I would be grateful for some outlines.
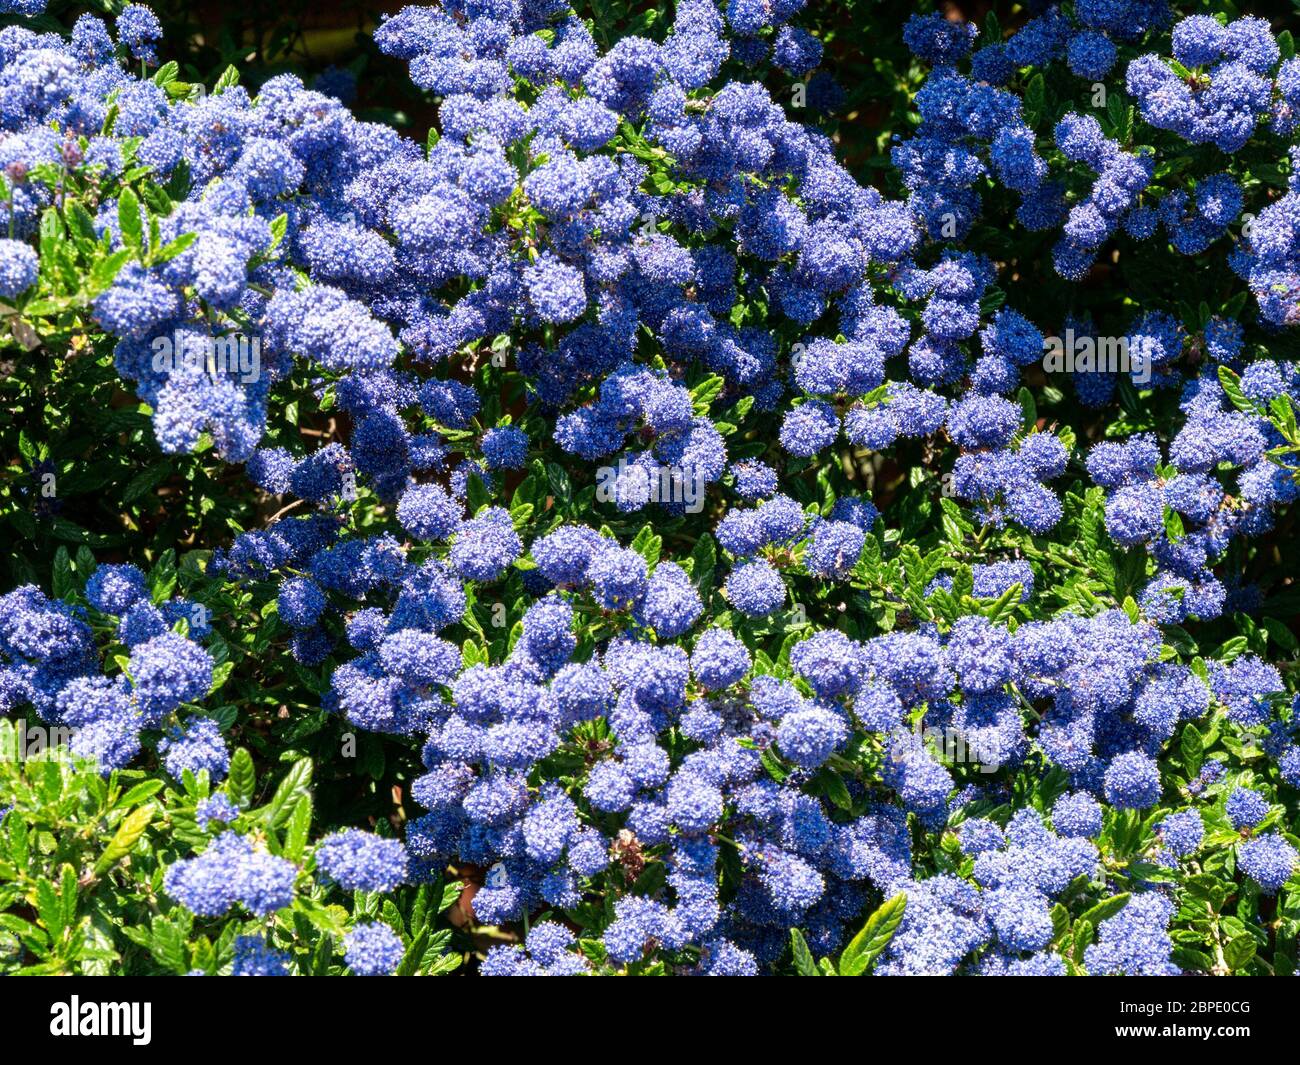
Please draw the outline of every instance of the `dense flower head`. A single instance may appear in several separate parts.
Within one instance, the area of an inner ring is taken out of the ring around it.
[[[157,717],[171,711],[181,704],[199,699],[209,691],[213,673],[213,660],[206,651],[178,634],[169,632],[155,637],[134,648],[128,666],[134,690],[139,699],[141,710],[147,717]]]
[[[1166,929],[1174,910],[1172,902],[1159,894],[1144,894],[1133,897],[1120,913],[1102,922],[1097,928],[1097,942],[1085,949],[1085,964],[1089,973],[1099,975],[1177,975],[1181,971],[1170,959],[1172,944]]]
[[[1204,825],[1200,814],[1195,810],[1185,810],[1165,818],[1158,827],[1160,837],[1165,847],[1177,856],[1185,857],[1193,853],[1199,848],[1204,836]]]
[[[1159,800],[1160,786],[1158,769],[1150,759],[1138,752],[1132,751],[1117,757],[1105,773],[1105,788],[1107,800],[1116,807],[1128,809],[1144,809],[1153,805]]]
[[[176,862],[168,868],[164,883],[166,892],[198,915],[208,917],[220,916],[237,902],[257,916],[266,916],[291,904],[298,870],[291,862],[257,849],[249,838],[227,831],[215,839],[197,856]]]
[[[79,755],[93,760],[104,773],[125,767],[141,753],[143,732],[170,726],[170,735],[159,739],[157,747],[172,774],[179,778],[187,767],[197,773],[207,768],[214,782],[224,775],[228,759],[226,744],[214,719],[194,718],[183,728],[173,714],[182,704],[198,702],[210,691],[215,663],[210,653],[190,638],[169,630],[170,619],[183,618],[197,639],[212,634],[202,608],[175,598],[154,606],[147,595],[145,574],[132,564],[106,564],[87,574],[86,597],[98,611],[122,614],[120,623],[108,626],[108,632],[121,638],[131,654],[101,662],[102,653],[84,609],[48,599],[33,586],[22,587],[0,598],[7,611],[0,633],[0,704],[9,709],[31,703],[45,719],[72,730],[71,747]]]
[[[786,601],[787,589],[779,573],[763,560],[746,563],[734,571],[728,579],[725,588],[725,594],[734,607],[742,613],[751,616],[761,616],[772,613]]]
[[[13,298],[31,287],[37,281],[39,264],[35,251],[26,243],[11,239],[1,239],[0,244],[0,297]]]
[[[145,574],[132,564],[117,565],[109,564],[98,567],[87,583],[86,594],[88,601],[97,609],[109,614],[118,615],[125,614],[130,606],[146,593]]]
[[[1096,836],[1101,832],[1103,824],[1103,812],[1101,806],[1089,794],[1076,792],[1062,795],[1052,807],[1051,818],[1053,826],[1058,833],[1065,836],[1087,838]]]
[[[255,936],[240,936],[235,940],[232,975],[261,977],[289,975],[288,958],[283,952],[270,948],[263,938]]]
[[[471,580],[490,581],[500,576],[505,569],[522,551],[522,544],[515,531],[509,513],[500,508],[491,508],[474,518],[464,522],[457,528],[450,555],[451,564],[461,576]]]
[[[229,754],[218,725],[212,718],[196,718],[187,725],[183,731],[164,739],[159,745],[159,751],[165,754],[165,763],[170,774],[179,780],[187,769],[196,775],[205,769],[215,782],[224,777],[229,767]]]
[[[1279,834],[1274,832],[1264,834],[1243,843],[1238,850],[1238,861],[1243,871],[1267,894],[1274,894],[1289,880],[1297,862],[1297,849]]]
[[[150,62],[156,62],[156,53],[152,43],[162,36],[162,27],[153,11],[144,5],[127,4],[117,17],[116,24],[119,39],[129,47],[135,57]]]
[[[405,949],[399,937],[387,924],[374,922],[359,924],[344,937],[345,960],[349,968],[358,976],[392,975],[402,959]]]
[[[400,843],[350,828],[322,839],[316,850],[316,862],[319,869],[346,890],[388,891],[401,883],[407,878],[407,854]]]
[[[238,817],[238,809],[226,794],[219,792],[200,802],[196,808],[195,818],[201,830],[207,830],[214,825],[227,825]]]
[[[1250,789],[1238,787],[1234,789],[1225,802],[1225,811],[1234,828],[1241,829],[1253,828],[1266,817],[1269,811],[1269,804],[1262,795]]]
[[[751,660],[748,650],[740,639],[723,629],[711,628],[700,635],[691,654],[691,668],[696,679],[707,688],[718,689],[727,687],[739,680],[748,672]]]
[[[573,934],[561,924],[553,921],[541,921],[531,927],[523,945],[495,946],[490,949],[480,970],[483,976],[528,976],[532,975],[563,976],[582,975],[590,971],[588,960],[571,950],[575,940]]]

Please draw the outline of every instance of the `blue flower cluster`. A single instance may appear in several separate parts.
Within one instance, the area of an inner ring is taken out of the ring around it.
[[[1249,704],[1242,726],[1265,724],[1281,678],[1253,675],[1246,659],[1210,677],[1164,659],[1159,625],[1219,614],[1227,592],[1210,568],[1235,535],[1260,531],[1295,488],[1263,455],[1278,440],[1264,418],[1237,410],[1210,367],[1184,386],[1185,425],[1165,467],[1153,437],[1094,446],[1087,470],[1107,493],[1106,528],[1117,544],[1146,547],[1159,567],[1134,617],[1120,609],[1005,627],[973,611],[861,641],[827,629],[793,645],[787,666],[759,668],[731,627],[774,616],[790,602],[792,580],[827,588],[850,581],[879,514],[865,497],[804,510],[765,461],[733,456],[707,409],[715,401],[781,411],[779,442],[793,471],[841,439],[868,453],[944,434],[958,448],[951,488],[988,525],[1047,533],[1064,513],[1048,483],[1064,475],[1073,440],[1027,423],[1013,393],[1044,351],[1044,334],[1015,309],[983,310],[998,273],[988,258],[955,249],[979,215],[976,183],[990,176],[1021,194],[1024,226],[1065,226],[1054,257],[1062,274],[1080,278],[1120,226],[1140,236],[1155,157],[1119,148],[1091,116],[1068,113],[1042,143],[1009,83],[1015,70],[1063,59],[1079,77],[1103,78],[1146,27],[1163,25],[1162,6],[1046,14],[970,58],[973,30],[935,18],[914,17],[905,38],[936,70],[916,101],[922,127],[893,153],[910,198],[895,204],[853,181],[815,134],[790,122],[762,88],[735,81],[705,92],[727,55],[726,22],[706,3],[683,3],[666,44],[628,38],[600,57],[584,25],[560,12],[517,13],[480,30],[477,14],[408,7],[376,35],[441,102],[442,137],[423,159],[397,145],[340,194],[348,256],[327,254],[323,234],[302,242],[313,281],[369,307],[423,366],[448,368],[466,350],[475,369],[521,324],[544,337],[508,353],[564,454],[618,468],[609,499],[624,514],[655,502],[680,515],[681,503],[651,494],[662,467],[738,497],[714,528],[734,566],[719,588],[733,621],[707,625],[712,588],[676,561],[646,556],[589,527],[560,523],[527,544],[521,515],[489,506],[468,517],[473,479],[495,492],[498,472],[526,467],[540,421],[480,421],[491,400],[454,377],[417,379],[376,364],[351,367],[338,396],[357,421],[351,442],[305,459],[259,450],[249,470],[268,489],[332,503],[353,472],[369,477],[421,553],[384,537],[336,541],[320,519],[320,541],[276,550],[245,533],[228,556],[303,574],[282,581],[278,613],[302,636],[342,625],[356,657],[334,670],[328,701],[358,727],[423,738],[423,769],[410,794],[427,811],[406,829],[412,876],[454,860],[487,869],[473,911],[492,924],[577,905],[593,880],[663,862],[664,893],[618,897],[602,944],[612,962],[634,964],[660,951],[687,952],[704,972],[754,972],[782,956],[786,928],[797,922],[818,954],[840,947],[867,897],[905,892],[909,908],[881,971],[951,972],[977,957],[980,973],[1066,972],[1053,951],[1052,902],[1077,876],[1095,877],[1103,811],[1150,810],[1167,794],[1157,758],[1184,722],[1199,720],[1219,701]],[[1055,832],[1024,810],[1007,827],[965,813],[997,799],[995,788],[962,787],[929,736],[954,735],[990,770],[1036,762],[1056,767],[1071,790],[1052,809]],[[1195,254],[1220,237],[1242,211],[1242,187],[1226,172],[1166,196],[1153,216],[1180,253]],[[518,569],[531,595],[500,665],[468,658],[441,633],[467,620],[470,603]],[[1097,971],[1170,972],[1167,912],[1143,916],[1105,921],[1088,958]],[[908,815],[933,831],[955,823],[978,886],[947,878],[913,881]],[[538,925],[525,946],[493,950],[483,971],[507,974],[585,971],[562,927]],[[1186,335],[1169,315],[1145,313],[1126,337],[1166,386],[1177,383]],[[810,782],[866,751],[878,777],[869,812],[850,820]],[[1035,599],[1034,568],[1014,559],[974,568],[973,597]],[[1062,158],[1090,170],[1090,191],[1069,209],[1047,168]],[[475,284],[456,300],[394,296],[392,255],[422,293],[468,277]],[[1204,348],[1222,365],[1240,365],[1234,322],[1204,324]],[[741,288],[767,294],[768,330],[747,329],[730,314]],[[1278,383],[1254,368],[1242,388],[1261,403],[1289,389],[1294,375],[1278,367]],[[1197,848],[1177,814],[1162,830],[1172,860]],[[739,856],[735,893],[719,894],[723,839]],[[1230,498],[1208,474],[1226,460],[1241,469],[1241,490]],[[521,104],[515,78],[529,82],[537,98]],[[1255,867],[1268,885],[1267,842]],[[956,603],[951,576],[933,582]],[[799,59],[789,38],[774,54]]]
[[[342,182],[393,139],[384,129],[356,122],[337,99],[305,89],[292,75],[271,80],[255,99],[237,85],[197,98],[173,78],[149,80],[128,71],[128,58],[156,65],[154,43],[162,31],[151,10],[131,3],[117,17],[117,47],[104,23],[90,14],[79,19],[69,40],[12,26],[6,35],[5,63],[0,75],[0,127],[5,131],[4,171],[11,188],[11,226],[16,236],[30,235],[68,173],[91,182],[117,181],[141,167],[183,196],[172,212],[152,217],[135,196],[105,196],[93,221],[95,235],[130,259],[93,302],[94,321],[117,338],[116,369],[151,407],[158,444],[166,451],[191,451],[206,437],[232,462],[249,459],[264,431],[270,391],[303,355],[330,369],[385,367],[396,357],[399,347],[389,327],[336,287],[323,284],[300,294],[294,263],[317,261],[325,278],[340,270],[380,283],[385,279],[373,258],[339,254],[350,235],[344,220],[321,218],[309,205],[322,187]],[[29,248],[11,239],[0,250],[0,289],[9,298],[31,287],[37,266]],[[392,250],[385,245],[374,253],[392,269]]]
[[[250,838],[228,830],[215,839],[196,857],[177,861],[168,867],[164,880],[165,891],[196,914],[206,917],[222,916],[237,902],[255,916],[264,917],[292,904],[298,869],[293,863],[257,848]]]
[[[904,38],[917,56],[935,67],[916,99],[922,122],[916,135],[893,149],[914,209],[934,240],[963,240],[981,214],[980,183],[990,178],[1022,197],[1017,219],[1028,231],[1062,229],[1053,256],[1058,274],[1073,281],[1087,278],[1103,247],[1121,231],[1136,240],[1150,239],[1162,223],[1175,250],[1191,256],[1209,248],[1243,215],[1244,199],[1240,183],[1226,171],[1186,174],[1150,190],[1165,144],[1126,150],[1119,137],[1107,136],[1096,116],[1069,110],[1050,131],[1039,128],[1044,112],[1041,91],[1029,111],[1025,86],[1042,88],[1042,76],[1024,81],[1025,69],[1049,73],[1061,63],[1074,75],[1092,83],[1093,105],[1106,111],[1108,76],[1117,69],[1143,123],[1193,145],[1211,144],[1228,157],[1274,133],[1290,138],[1300,124],[1300,59],[1284,58],[1267,20],[1250,16],[1224,22],[1204,13],[1185,17],[1172,26],[1172,58],[1135,51],[1148,32],[1170,26],[1173,14],[1163,0],[1051,7],[1006,38],[973,51],[974,25],[950,26],[940,15],[913,15]],[[1279,325],[1295,320],[1294,228],[1283,221],[1291,206],[1269,203],[1269,240],[1256,240],[1249,225],[1229,260],[1251,283],[1265,317]],[[1082,179],[1092,183],[1086,196],[1070,192]],[[1120,64],[1121,50],[1134,57]]]
[[[724,628],[700,628],[690,652],[672,642],[694,629],[702,614],[699,593],[679,565],[664,560],[652,567],[639,555],[581,527],[562,526],[530,547],[531,562],[556,589],[527,608],[507,662],[463,668],[460,650],[436,634],[463,613],[465,594],[457,577],[435,560],[405,568],[390,612],[367,606],[348,622],[348,638],[362,654],[334,672],[333,699],[360,727],[428,736],[411,796],[429,812],[409,823],[406,840],[414,871],[465,860],[490,870],[473,904],[479,919],[500,924],[542,906],[572,908],[593,876],[656,854],[666,863],[672,902],[629,896],[618,903],[604,946],[618,962],[638,962],[652,944],[677,950],[696,944],[703,958],[745,956],[745,966],[770,963],[784,950],[783,928],[799,921],[819,951],[835,950],[865,890],[917,892],[915,944],[906,919],[894,950],[900,971],[947,971],[991,940],[1001,945],[982,961],[986,971],[1057,971],[1061,961],[1036,957],[1051,938],[1051,898],[1094,866],[1103,808],[1148,810],[1165,791],[1156,759],[1183,721],[1199,721],[1218,699],[1244,727],[1270,721],[1269,700],[1284,687],[1275,670],[1244,658],[1206,681],[1187,667],[1162,660],[1160,629],[1121,610],[1022,624],[1013,632],[973,613],[942,631],[896,632],[859,643],[833,630],[817,632],[791,649],[788,680],[758,671],[744,643]],[[980,789],[960,791],[950,767],[909,723],[923,709],[925,730],[959,737],[977,761],[993,770],[1040,759],[1059,768],[1074,788],[1051,812],[1061,839],[1023,817],[1004,833],[988,820],[960,823],[962,846],[982,855],[974,874],[985,890],[962,902],[908,882],[912,858],[905,814],[937,830],[982,798]],[[805,782],[852,751],[874,750],[885,801],[857,820],[839,821],[834,805],[804,792]],[[779,494],[751,510],[758,543],[780,544],[803,536],[806,515]],[[991,600],[1019,586],[1021,601],[1033,599],[1034,572],[1024,561],[982,566],[975,591]],[[602,608],[623,620],[587,660],[578,659],[577,612]],[[738,896],[725,906],[718,896],[719,839],[735,840],[744,870]],[[347,886],[381,887],[338,871],[345,835],[318,850],[318,866]],[[726,596],[743,614],[749,591],[736,578],[759,566],[777,572],[761,559],[741,566],[726,582]],[[516,947],[486,967],[503,973],[541,971]],[[1194,851],[1172,818],[1163,830],[1170,851]],[[953,920],[952,907],[970,923],[961,937],[932,931]],[[552,763],[568,765],[571,788],[545,778]],[[435,608],[417,607],[416,588],[432,592]],[[1043,867],[1059,871],[1049,886],[1032,881]],[[1065,848],[1048,861],[1034,847]],[[929,906],[947,915],[935,926]]]
[[[1122,442],[1102,441],[1087,456],[1088,473],[1106,492],[1106,528],[1113,540],[1126,547],[1143,547],[1156,562],[1156,573],[1141,595],[1141,607],[1150,618],[1166,624],[1180,623],[1188,617],[1217,618],[1225,608],[1229,588],[1211,571],[1234,540],[1264,534],[1274,527],[1276,510],[1296,499],[1297,483],[1266,454],[1283,443],[1280,433],[1262,413],[1267,402],[1282,395],[1300,399],[1300,377],[1295,366],[1264,359],[1252,363],[1240,378],[1245,409],[1225,389],[1214,361],[1183,386],[1179,407],[1186,419],[1169,444],[1167,464],[1155,435],[1140,432]],[[1180,351],[1185,338],[1170,317],[1155,311],[1134,326],[1132,340],[1163,351]],[[1231,471],[1236,484],[1224,489],[1224,471]]]
[[[392,975],[406,952],[401,940],[388,925],[375,922],[357,925],[345,938],[345,958],[348,966],[355,974],[363,976]]]
[[[105,771],[126,766],[141,752],[145,734],[167,731],[155,744],[169,773],[179,779],[187,769],[197,774],[206,768],[214,781],[224,775],[230,759],[217,722],[189,711],[182,722],[179,711],[207,696],[215,675],[213,657],[191,637],[207,636],[210,630],[206,608],[179,597],[154,603],[145,573],[130,564],[103,564],[91,573],[85,587],[86,606],[49,598],[32,584],[0,596],[0,710],[9,711],[31,705],[43,722],[70,730],[70,747],[76,754],[95,760]],[[115,639],[128,650],[125,667],[107,673],[101,662],[102,649]],[[183,624],[189,636],[174,630]]]

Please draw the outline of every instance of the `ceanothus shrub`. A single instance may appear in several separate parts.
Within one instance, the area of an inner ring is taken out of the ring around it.
[[[883,31],[907,114],[878,135],[883,166],[862,167],[815,5],[684,0],[633,30],[594,22],[562,0],[454,1],[403,8],[376,28],[375,43],[436,106],[428,138],[356,117],[341,98],[284,73],[247,92],[233,68],[204,93],[159,54],[162,27],[147,8],[128,5],[114,28],[84,15],[66,36],[0,30],[0,163],[12,232],[0,245],[0,293],[20,323],[3,342],[21,362],[41,345],[60,368],[88,359],[137,404],[165,464],[131,493],[222,477],[225,538],[155,548],[137,527],[54,557],[48,596],[34,577],[0,600],[0,709],[68,730],[67,755],[86,794],[137,778],[123,832],[96,860],[124,889],[111,971],[404,974],[451,971],[467,957],[482,975],[843,973],[1021,975],[1290,972],[1294,967],[1299,769],[1288,535],[1297,483],[1295,324],[1300,317],[1300,73],[1293,39],[1255,16],[1187,15],[1162,1],[1039,7],[1008,30],[921,13]],[[22,765],[0,772],[1,836],[41,817]],[[32,940],[20,948],[60,972],[89,968]],[[75,421],[76,374],[49,384]],[[473,927],[497,926],[501,945],[479,951]],[[127,932],[148,897],[152,931]]]

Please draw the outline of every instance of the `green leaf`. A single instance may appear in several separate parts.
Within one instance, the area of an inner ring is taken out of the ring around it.
[[[863,928],[850,942],[841,953],[838,966],[840,975],[855,976],[864,974],[875,959],[888,945],[903,918],[907,899],[905,894],[901,892],[882,904],[867,920]]]
[[[692,582],[702,593],[711,587],[713,574],[716,567],[716,550],[713,538],[707,533],[703,533],[695,543],[690,556],[692,564],[691,571]]]
[[[197,238],[197,234],[192,232],[181,234],[159,249],[152,257],[152,263],[158,264],[167,262],[175,258],[190,247]]]
[[[128,815],[123,820],[103,853],[95,864],[94,871],[96,875],[101,875],[130,852],[143,834],[151,821],[156,811],[154,804],[149,803]]]
[[[1053,927],[1053,943],[1059,943],[1070,927],[1070,916],[1068,911],[1060,902],[1053,905],[1050,915]]]
[[[1167,506],[1164,509],[1163,523],[1165,532],[1171,543],[1178,543],[1185,535],[1185,530],[1181,515],[1171,507]]]
[[[348,932],[347,919],[347,911],[337,904],[326,906],[314,900],[300,897],[295,901],[294,908],[295,914],[301,913],[306,919],[323,932],[340,940]]]
[[[154,84],[159,87],[164,87],[170,82],[177,79],[179,72],[179,64],[175,61],[169,61],[158,69],[152,79]]]
[[[1107,103],[1107,115],[1113,128],[1115,137],[1121,141],[1126,139],[1128,131],[1128,109],[1122,96],[1117,93],[1111,95]]]
[[[239,84],[240,77],[238,69],[233,65],[229,65],[226,69],[220,76],[214,86],[213,93],[215,95],[219,94],[227,89]]]
[[[1266,617],[1261,619],[1261,623],[1271,639],[1285,651],[1293,653],[1300,649],[1300,643],[1285,623],[1274,618]]]
[[[60,546],[55,553],[53,569],[53,584],[52,588],[55,599],[63,599],[67,597],[74,587],[74,579],[69,552],[65,546]]]
[[[516,529],[523,529],[528,523],[528,519],[533,516],[533,505],[530,503],[512,503],[510,507],[510,520]]]
[[[545,465],[547,477],[551,492],[557,505],[567,504],[572,499],[572,487],[570,479],[565,469],[557,463],[550,462]]]
[[[1203,762],[1204,752],[1204,742],[1201,734],[1194,724],[1189,722],[1185,726],[1180,739],[1180,748],[1185,768],[1189,778],[1198,775]]]
[[[161,780],[148,780],[134,786],[113,804],[114,809],[135,807],[149,799],[165,786],[165,782]]]
[[[513,516],[514,507],[521,504],[531,504],[536,509],[545,505],[546,483],[544,468],[538,463],[534,463],[534,469],[515,489],[511,497],[511,512]]]
[[[1234,636],[1224,641],[1215,652],[1214,657],[1225,663],[1234,660],[1249,649],[1249,642],[1245,636]]]
[[[52,941],[59,938],[64,928],[61,905],[52,883],[46,879],[40,879],[37,884],[36,908],[39,919]]]
[[[430,933],[427,925],[411,941],[396,972],[397,976],[410,976],[416,973],[422,960],[429,941]]]
[[[1226,884],[1211,875],[1202,873],[1187,877],[1184,881],[1182,887],[1190,896],[1204,900],[1210,905],[1211,909],[1217,912],[1221,907],[1229,892],[1235,885]]]
[[[79,578],[84,581],[96,569],[96,560],[93,553],[89,547],[83,545],[78,548],[74,561]]]
[[[1045,106],[1046,99],[1045,80],[1040,72],[1032,77],[1026,89],[1024,103],[1028,124],[1033,125]]]
[[[1117,915],[1127,904],[1131,897],[1131,893],[1120,893],[1095,905],[1083,913],[1079,919],[1081,921],[1086,921],[1096,928],[1103,921]]]
[[[93,245],[97,240],[93,217],[81,201],[73,199],[65,207],[65,215],[72,231],[84,246]]]
[[[1178,882],[1178,876],[1172,871],[1162,866],[1146,862],[1133,862],[1128,865],[1127,872],[1132,879],[1146,882],[1161,883],[1174,883]]]
[[[9,818],[8,831],[9,836],[8,849],[9,856],[15,868],[20,871],[24,871],[28,869],[31,856],[30,851],[31,840],[28,826],[26,820]]]
[[[149,467],[132,478],[123,491],[122,496],[122,503],[130,503],[147,495],[159,486],[172,471],[170,463],[166,462],[161,462]]]
[[[720,393],[725,383],[724,378],[714,373],[703,380],[691,390],[691,396],[695,413],[700,416],[706,416],[713,401]]]
[[[133,250],[137,257],[141,255],[143,244],[143,222],[140,203],[134,191],[128,186],[121,191],[118,203],[118,220],[124,244]]]
[[[43,952],[49,942],[49,938],[44,931],[35,925],[12,914],[0,913],[0,928],[12,933],[20,938],[34,952]]]
[[[1075,922],[1072,932],[1073,948],[1073,959],[1076,964],[1082,964],[1085,955],[1086,947],[1094,941],[1095,933],[1095,927],[1091,922],[1081,919]]]
[[[297,803],[290,818],[286,837],[283,856],[293,862],[300,862],[309,835],[312,817],[312,797],[308,794],[301,797]]]
[[[1036,403],[1033,394],[1028,387],[1021,387],[1018,394],[1018,401],[1022,408],[1022,424],[1027,432],[1031,432],[1036,428],[1038,417]]]
[[[1018,582],[1010,587],[995,601],[990,605],[982,608],[981,612],[995,623],[1003,622],[1014,613],[1023,592],[1022,585]]]
[[[646,524],[638,533],[630,545],[631,549],[642,556],[652,569],[659,561],[662,545],[662,537],[656,534],[652,525]]]
[[[771,777],[779,783],[783,782],[789,775],[777,756],[773,748],[769,747],[760,753],[760,761]]]
[[[130,249],[122,249],[94,263],[86,279],[86,290],[88,296],[93,297],[108,289],[112,284],[123,267],[133,254]]]
[[[246,808],[251,804],[255,785],[255,769],[251,755],[247,749],[240,747],[232,757],[226,787],[227,792],[233,803],[242,808]]]
[[[164,966],[176,973],[187,972],[185,941],[184,934],[175,924],[163,917],[155,917],[151,928],[152,934],[149,944],[149,948],[154,957]]]
[[[1232,971],[1243,969],[1254,957],[1257,949],[1257,941],[1251,933],[1245,932],[1230,940],[1223,947],[1224,960]]]
[[[840,774],[828,768],[819,773],[818,779],[825,787],[826,795],[835,806],[847,812],[852,810],[853,806],[852,798],[847,786]]]
[[[803,935],[797,927],[790,929],[793,958],[796,970],[800,976],[820,976],[811,952]]]
[[[472,516],[491,503],[491,494],[478,472],[471,471],[467,478],[466,493],[468,508]]]
[[[287,232],[288,219],[286,213],[282,213],[270,222],[270,227],[272,238],[270,250],[274,250],[282,241]]]
[[[1239,383],[1240,379],[1237,374],[1227,367],[1220,365],[1217,372],[1220,383],[1225,393],[1233,404],[1240,410],[1249,414],[1258,415],[1262,412],[1260,406],[1245,395],[1242,391]]]
[[[78,882],[77,873],[73,866],[65,863],[62,868],[61,873],[60,898],[62,923],[65,928],[71,927],[75,924],[78,899]]]
[[[442,894],[438,904],[438,912],[442,913],[449,909],[460,897],[465,885],[460,881],[451,881],[442,888]]]
[[[294,810],[303,797],[309,797],[312,775],[312,760],[308,757],[304,757],[293,764],[270,801],[261,811],[261,815],[265,822],[275,829],[283,826],[293,814]]]

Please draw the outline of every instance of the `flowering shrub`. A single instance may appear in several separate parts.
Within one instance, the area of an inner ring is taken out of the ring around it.
[[[887,87],[836,83],[845,27],[796,0],[686,0],[642,16],[555,0],[451,0],[392,14],[373,37],[437,106],[427,140],[353,114],[341,98],[282,73],[250,92],[232,67],[210,87],[182,80],[151,11],[128,4],[112,27],[87,14],[66,33],[0,29],[0,169],[10,229],[0,244],[10,477],[0,488],[6,522],[23,542],[0,612],[0,967],[15,972],[638,974],[1289,974],[1300,929],[1292,509],[1297,490],[1300,287],[1300,65],[1292,38],[1260,18],[1183,13],[1161,0],[1050,6],[1006,29],[918,13],[885,32]],[[874,98],[879,154],[863,165],[842,148],[864,91]]]

